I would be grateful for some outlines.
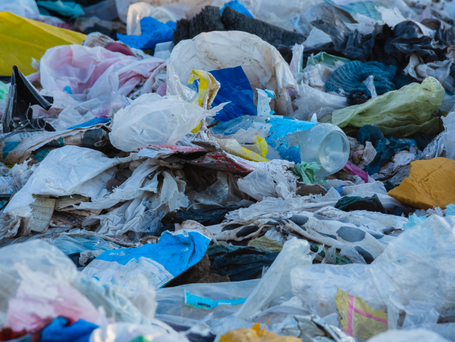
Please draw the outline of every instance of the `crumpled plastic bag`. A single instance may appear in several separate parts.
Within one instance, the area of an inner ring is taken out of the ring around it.
[[[204,118],[215,115],[218,108],[216,107],[209,111],[202,108],[194,104],[180,100],[175,96],[168,96],[162,97],[156,94],[144,94],[134,101],[128,106],[116,113],[113,120],[112,131],[109,136],[112,145],[121,150],[127,152],[137,151],[146,145],[159,145],[168,144],[173,145],[187,134],[191,132],[200,122]]]
[[[156,75],[164,61],[157,58],[151,57],[141,60],[132,56],[128,56],[118,52],[112,52],[102,47],[89,47],[77,45],[67,45],[48,49],[40,61],[40,81],[44,89],[51,92],[58,91],[63,91],[69,87],[69,91],[73,94],[82,94],[87,93],[87,100],[99,98],[110,98],[113,91],[126,97],[137,85],[146,80],[143,87],[142,92],[152,92],[152,87],[155,82]]]
[[[43,272],[30,270],[27,266],[16,264],[14,265],[22,280],[14,298],[9,299],[9,307],[7,313],[7,325],[14,330],[18,332],[24,330],[31,332],[37,331],[45,327],[48,323],[49,318],[64,317],[74,321],[81,319],[94,323],[98,322],[102,317],[93,304],[66,280],[62,277],[53,277]]]
[[[186,84],[192,70],[203,70],[208,71],[241,66],[249,81],[252,88],[268,89],[274,91],[277,97],[276,104],[276,113],[280,115],[286,115],[292,112],[291,100],[288,89],[297,87],[296,82],[288,65],[279,52],[275,48],[258,37],[249,33],[236,31],[222,32],[217,32],[202,33],[191,40],[181,41],[173,50],[168,64],[167,85],[167,95],[177,95],[180,85],[176,83]],[[257,102],[257,93],[255,93],[255,102]]]
[[[353,126],[359,128],[367,124],[378,126],[384,135],[391,135],[397,137],[407,137],[419,132],[428,133],[437,133],[439,129],[439,118],[432,115],[442,104],[445,95],[445,91],[441,84],[434,78],[428,77],[420,84],[416,83],[412,83],[399,89],[371,99],[363,104],[351,106],[343,109],[337,110],[332,113],[331,122],[340,127]]]
[[[406,330],[390,330],[377,335],[367,341],[370,342],[408,342],[412,341],[427,342],[450,342],[449,340],[442,337],[436,333],[426,329],[418,328],[420,329]]]
[[[117,35],[118,39],[125,44],[133,48],[145,50],[149,49],[153,49],[158,43],[168,42],[172,41],[173,35],[175,28],[175,22],[171,21],[166,23],[162,23],[158,20],[152,17],[146,17],[141,19],[140,23],[141,29],[141,35],[126,35],[119,33]]]
[[[80,44],[87,37],[83,34],[59,28],[33,20],[18,16],[12,13],[6,12],[0,12],[0,35],[2,43],[0,47],[0,54],[2,57],[0,61],[0,74],[5,75],[11,75],[13,65],[16,65],[25,76],[36,71],[32,66],[32,58],[39,60],[45,53],[49,49],[59,45]]]
[[[300,181],[304,182],[306,184],[314,184],[317,182],[317,178],[316,173],[320,170],[320,166],[315,162],[308,163],[304,162],[299,163],[295,165],[295,166],[292,170],[292,172],[296,175],[300,177]]]
[[[438,157],[430,160],[419,160],[411,163],[411,168],[409,177],[405,179],[399,186],[389,191],[389,195],[403,203],[425,210],[434,207],[444,208],[448,205],[455,202],[455,184],[451,181],[455,176],[455,161],[450,159]]]

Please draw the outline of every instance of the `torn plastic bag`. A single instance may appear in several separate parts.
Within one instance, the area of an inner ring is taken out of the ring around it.
[[[453,251],[452,246],[455,241],[452,231],[455,221],[451,217],[445,219],[434,214],[422,223],[404,232],[388,245],[384,252],[370,265],[353,264],[349,265],[311,265],[295,268],[291,277],[293,293],[303,301],[304,307],[314,313],[325,315],[336,313],[335,297],[338,289],[362,299],[370,307],[387,312],[388,328],[393,329],[400,327],[399,319],[400,315],[408,311],[412,316],[414,308],[408,303],[413,300],[423,302],[431,306],[443,317],[450,315],[455,306],[455,295],[446,289],[450,287],[447,281],[455,272],[454,267],[447,264],[453,258]],[[428,311],[420,313],[421,322],[429,322],[434,323],[434,317],[429,317]],[[436,273],[441,276],[435,278]],[[408,290],[402,292],[403,287]]]
[[[455,129],[455,112],[450,112],[447,116],[442,118],[444,125],[445,129],[441,136],[446,153],[446,157],[450,159],[455,160],[455,137],[454,133]]]
[[[422,59],[417,55],[414,52],[410,57],[409,63],[404,71],[417,80],[422,81],[426,78],[431,76],[437,79],[450,94],[455,94],[455,88],[453,84],[455,83],[455,79],[451,74],[451,68],[453,63],[453,59],[450,59],[442,61],[437,61],[430,63],[424,64]]]
[[[348,94],[352,93],[354,91],[360,91],[367,94],[372,98],[373,95],[364,83],[371,75],[374,77],[374,86],[376,89],[378,95],[382,95],[390,91],[395,90],[395,86],[392,81],[395,75],[397,69],[394,65],[386,66],[378,62],[372,62],[362,63],[358,61],[353,61],[343,65],[335,70],[325,85],[326,91],[338,93],[341,90]]]
[[[306,121],[310,120],[313,114],[316,114],[318,121],[322,120],[326,116],[332,114],[333,111],[347,107],[347,102],[346,97],[323,92],[303,83],[298,86],[297,96],[293,103],[296,108],[293,114],[288,115],[295,119]]]
[[[352,106],[342,109],[333,112],[331,122],[340,127],[352,126],[359,127],[369,124],[378,126],[383,134],[398,137],[407,137],[419,132],[432,133],[437,133],[439,130],[439,118],[432,115],[442,104],[445,94],[444,87],[435,79],[429,76],[421,84],[415,83],[410,84],[398,90],[389,92],[385,94],[369,100],[364,104]]]
[[[253,100],[253,91],[247,77],[241,66],[233,68],[229,68],[218,70],[213,70],[209,72],[220,84],[220,88],[213,102],[213,106],[228,102],[219,113],[215,116],[215,120],[227,121],[243,115],[257,115],[257,110]]]
[[[36,161],[41,162],[48,153],[53,149],[65,146],[74,146],[85,147],[95,149],[101,149],[109,143],[108,130],[104,125],[96,125],[85,128],[77,128],[65,131],[49,132],[38,131],[32,132],[27,132],[5,135],[0,135],[0,161],[9,165],[20,164],[32,157]]]
[[[43,328],[47,325],[49,318],[66,317],[74,322],[81,319],[94,323],[99,323],[102,317],[93,304],[76,289],[70,285],[68,281],[58,277],[53,277],[43,272],[30,270],[27,266],[16,264],[15,268],[19,275],[22,279],[14,297],[9,299],[6,324],[14,330],[18,332],[23,330],[34,332]],[[53,289],[51,297],[49,295],[49,288]]]
[[[150,57],[141,60],[132,56],[110,51],[100,46],[90,47],[74,45],[68,45],[49,49],[40,60],[40,81],[44,89],[49,92],[70,90],[71,94],[87,94],[87,100],[98,98],[110,98],[113,91],[122,96],[128,96],[142,81],[147,80],[138,94],[152,92],[152,87],[158,72],[164,61],[158,58]]]
[[[286,62],[274,47],[255,36],[245,32],[210,32],[201,34],[191,40],[186,40],[179,43],[172,52],[168,66],[167,83],[167,95],[178,95],[178,82],[185,85],[190,76],[191,70],[203,70],[208,71],[216,69],[232,68],[240,65],[248,78],[252,88],[256,88],[273,90],[277,96],[276,105],[276,114],[285,115],[293,111],[288,89],[296,87],[296,82]],[[209,59],[205,58],[208,54],[213,57]],[[255,92],[255,103],[258,96]]]
[[[235,10],[240,13],[253,18],[253,16],[243,4],[237,0],[233,0],[235,1],[230,1],[224,4],[224,5],[223,9],[222,7],[220,13],[222,14],[224,9],[227,7],[229,7]]]
[[[133,48],[145,50],[152,49],[159,43],[172,41],[173,35],[175,28],[175,24],[172,20],[166,23],[162,23],[158,20],[152,17],[146,17],[141,19],[140,23],[141,27],[141,35],[126,35],[119,33],[117,35],[119,40],[123,43]]]
[[[116,158],[110,159],[102,153],[91,149],[74,146],[66,146],[53,150],[49,154],[40,164],[23,188],[15,194],[6,207],[5,212],[15,216],[26,217],[30,216],[30,206],[34,201],[33,195],[57,196],[63,196],[77,194],[96,199],[107,193],[106,184],[109,179],[113,178],[114,174],[113,167],[119,164],[131,161],[138,157],[134,155],[123,158]]]
[[[39,60],[45,54],[46,50],[58,45],[79,44],[84,40],[86,36],[80,33],[62,29],[33,20],[18,16],[8,12],[0,12],[0,36],[3,42],[0,51],[2,58],[0,65],[0,74],[5,75],[9,75],[13,65],[17,65],[20,70],[26,75],[30,74],[36,71],[32,66],[32,58]]]
[[[144,323],[153,318],[156,305],[154,299],[155,295],[152,287],[144,284],[136,289],[136,294],[128,297],[117,288],[107,285],[102,285],[99,281],[84,277],[78,272],[76,267],[70,259],[57,248],[41,240],[14,244],[1,248],[0,253],[1,264],[0,269],[0,275],[2,279],[0,295],[0,325],[4,327],[8,308],[8,301],[16,296],[18,289],[21,285],[20,276],[14,265],[31,270],[25,275],[28,277],[22,288],[22,293],[32,295],[32,302],[36,303],[37,295],[36,291],[44,291],[41,296],[42,301],[53,299],[49,296],[49,289],[58,283],[62,285],[61,289],[66,289],[75,293],[79,293],[77,298],[86,298],[68,308],[67,314],[71,314],[70,319],[77,312],[78,304],[86,303],[87,298],[94,311],[84,311],[88,314],[98,314],[95,308],[103,307],[107,317],[114,317],[115,321],[138,323]],[[52,311],[38,309],[33,319],[25,320],[26,324],[38,324],[39,317],[52,318]],[[21,310],[20,314],[34,315],[30,303],[26,306],[31,310]],[[56,298],[56,293],[52,295],[56,301],[57,306],[65,305],[65,300]],[[37,273],[42,281],[46,280],[46,283],[38,281],[33,273]],[[47,318],[43,326],[49,324]],[[42,287],[49,283],[49,287]]]
[[[114,116],[110,138],[112,145],[121,150],[127,152],[137,151],[146,145],[161,145],[168,144],[173,145],[187,134],[199,124],[202,119],[214,115],[220,108],[214,108],[209,111],[202,108],[194,104],[183,101],[174,96],[168,96],[162,97],[156,94],[146,94],[133,101],[130,105],[119,111]]]
[[[211,239],[204,235],[198,231],[178,231],[174,233],[165,232],[156,244],[147,244],[138,248],[121,249],[113,251],[108,251],[103,253],[94,260],[83,270],[83,274],[94,277],[105,283],[117,284],[122,287],[128,287],[129,278],[141,273],[148,279],[148,283],[156,288],[162,287],[171,280],[182,273],[186,270],[200,261],[205,254]]]
[[[271,171],[258,168],[247,176],[238,180],[238,185],[240,190],[259,201],[266,197],[280,197],[284,198],[290,195],[295,194],[296,190],[296,181],[294,177],[284,172],[271,172]]]
[[[274,300],[290,292],[291,288],[290,278],[292,269],[298,266],[307,265],[311,263],[310,251],[308,242],[294,238],[284,244],[283,249],[270,267],[259,283],[249,296],[247,300],[235,315],[237,318],[246,319],[250,319],[255,315],[259,313],[263,310],[269,307]]]

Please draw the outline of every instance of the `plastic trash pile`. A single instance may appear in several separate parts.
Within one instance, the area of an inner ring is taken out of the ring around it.
[[[0,238],[0,341],[33,342],[437,342],[455,341],[455,27],[455,1],[433,0],[84,0],[66,1],[18,0],[0,2]]]

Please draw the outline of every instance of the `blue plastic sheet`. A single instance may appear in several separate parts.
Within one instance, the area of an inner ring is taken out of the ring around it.
[[[247,115],[257,115],[257,110],[253,100],[253,91],[248,79],[241,66],[233,68],[227,68],[219,70],[209,71],[221,85],[216,97],[211,106],[216,106],[222,103],[229,102],[215,117],[215,120],[228,121],[240,116]]]
[[[156,244],[147,244],[137,248],[126,248],[109,251],[104,252],[91,262],[82,272],[86,275],[95,277],[104,283],[109,283],[118,285],[122,287],[129,287],[129,281],[137,275],[143,275],[150,284],[158,288],[163,286],[171,280],[199,262],[203,257],[211,240],[203,234],[196,231],[192,231],[188,232],[180,231],[173,233],[166,231],[161,236],[159,240]]]
[[[325,85],[326,91],[333,92],[337,92],[341,89],[348,94],[354,91],[360,91],[367,94],[371,97],[372,95],[363,82],[372,74],[374,77],[374,84],[376,89],[377,95],[382,95],[390,91],[395,90],[395,84],[391,81],[394,79],[397,68],[394,66],[387,66],[378,62],[371,62],[363,63],[359,61],[353,61],[343,65],[335,70]]]
[[[221,16],[222,15],[223,11],[226,7],[229,7],[239,12],[252,18],[254,18],[254,16],[250,13],[246,7],[237,0],[233,1],[231,1],[227,3],[225,3],[223,7],[220,11]]]
[[[156,19],[151,17],[146,17],[140,20],[141,26],[141,36],[131,35],[124,35],[119,32],[117,36],[120,41],[131,47],[144,50],[152,49],[159,43],[168,42],[173,40],[173,34],[176,28],[176,23],[172,21],[168,21],[165,25]]]
[[[243,304],[247,298],[232,299],[218,300],[212,300],[208,298],[201,297],[194,295],[187,291],[185,291],[185,305],[192,306],[200,309],[211,310],[219,306],[233,306]]]
[[[89,342],[91,334],[94,330],[98,328],[98,325],[91,323],[81,319],[74,323],[70,325],[68,324],[68,320],[61,317],[53,319],[52,323],[45,327],[41,334],[41,342]]]
[[[68,130],[77,128],[81,128],[88,127],[99,124],[109,123],[112,120],[108,118],[94,118],[92,119],[87,121],[81,124],[70,127]]]

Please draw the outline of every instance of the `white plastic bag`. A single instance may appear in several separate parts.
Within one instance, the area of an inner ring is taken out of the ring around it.
[[[174,144],[195,128],[199,124],[201,120],[216,114],[216,108],[208,111],[196,105],[180,100],[174,96],[168,96],[162,97],[156,94],[146,94],[133,101],[130,105],[116,113],[113,120],[112,131],[110,134],[110,140],[113,146],[123,151],[128,152],[136,151],[147,145],[151,145]]]
[[[258,88],[272,90],[276,95],[276,114],[286,115],[292,112],[292,106],[288,89],[297,87],[296,82],[288,65],[276,48],[254,35],[245,32],[235,31],[224,32],[217,31],[206,33],[202,33],[191,40],[180,41],[173,50],[168,64],[167,95],[177,95],[180,86],[174,76],[176,74],[181,84],[187,84],[192,70],[200,70],[209,71],[235,67],[241,65],[253,89]],[[255,101],[257,101],[257,93],[254,91]]]

